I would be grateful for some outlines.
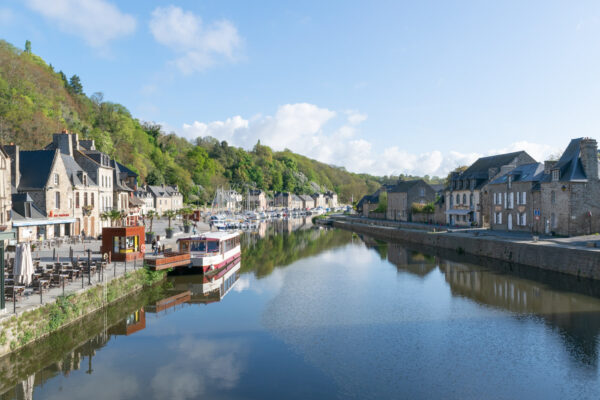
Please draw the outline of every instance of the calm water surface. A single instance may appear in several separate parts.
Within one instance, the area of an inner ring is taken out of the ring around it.
[[[205,282],[201,276],[171,276],[166,286],[84,323],[0,363],[3,398],[39,398],[50,399],[95,398],[193,399],[200,398],[246,399],[353,399],[439,398],[450,399],[503,399],[526,398],[561,399],[600,399],[600,379],[598,369],[598,335],[600,331],[600,289],[594,283],[498,264],[476,265],[467,257],[449,253],[436,256],[342,231],[309,229],[288,233],[276,228],[264,238],[246,236],[242,261],[217,282]]]

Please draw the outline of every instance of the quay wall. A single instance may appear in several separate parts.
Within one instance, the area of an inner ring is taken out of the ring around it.
[[[370,235],[382,239],[404,241],[434,247],[454,250],[458,253],[465,253],[538,268],[573,275],[579,277],[600,280],[600,252],[596,251],[540,242],[518,242],[482,236],[473,236],[459,233],[439,232],[434,232],[398,227],[381,226],[351,221],[343,221],[338,219],[333,221],[333,226],[336,227]]]
[[[35,341],[43,338],[94,312],[147,286],[151,286],[165,278],[166,271],[150,271],[144,267],[138,270],[107,282],[94,285],[74,294],[59,297],[56,301],[41,305],[39,307],[8,318],[0,322],[0,358],[25,346]]]

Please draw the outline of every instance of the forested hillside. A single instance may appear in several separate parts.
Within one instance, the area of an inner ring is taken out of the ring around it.
[[[188,200],[210,201],[216,187],[230,185],[239,189],[254,187],[270,191],[286,191],[306,193],[327,189],[337,191],[343,201],[349,201],[352,196],[355,200],[379,187],[383,179],[364,174],[349,173],[343,168],[327,165],[289,151],[275,152],[259,143],[249,152],[212,138],[199,138],[195,144],[174,134],[165,134],[159,125],[138,120],[122,105],[104,100],[101,92],[86,96],[82,82],[76,74],[68,78],[62,71],[58,71],[31,52],[31,43],[27,43],[23,51],[0,39],[0,142],[5,143],[13,142],[25,149],[42,148],[51,141],[52,134],[65,129],[79,134],[81,138],[94,139],[99,150],[104,151],[139,174],[142,182],[153,184],[177,184]]]

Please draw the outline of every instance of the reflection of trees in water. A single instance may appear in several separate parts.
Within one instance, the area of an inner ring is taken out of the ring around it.
[[[313,227],[309,229],[302,229],[290,232],[273,230],[272,234],[250,246],[242,246],[242,257],[243,263],[241,273],[254,272],[257,277],[263,277],[268,275],[277,267],[287,266],[300,259],[316,255],[324,251],[350,243],[352,239],[352,233],[348,231],[318,228]]]
[[[151,289],[138,292],[108,307],[101,311],[85,317],[39,341],[33,343],[18,351],[0,359],[0,390],[3,394],[0,398],[23,398],[23,390],[18,388],[23,380],[35,374],[34,385],[37,386],[59,375],[68,376],[71,371],[83,369],[87,372],[93,373],[93,358],[98,350],[104,347],[114,336],[125,335],[132,331],[130,327],[140,322],[141,314],[145,303],[161,298],[163,291],[161,287]]]
[[[598,363],[598,339],[600,332],[600,299],[587,295],[591,292],[595,294],[600,285],[588,281],[579,282],[576,278],[559,274],[552,274],[522,266],[508,266],[503,263],[488,260],[485,268],[468,263],[452,261],[411,250],[400,244],[388,243],[388,260],[400,270],[424,277],[437,267],[443,273],[453,295],[469,298],[479,303],[511,312],[519,316],[534,315],[540,317],[551,327],[558,330],[562,340],[577,365],[585,365],[596,368]],[[462,258],[461,256],[445,253],[447,257]],[[578,282],[583,294],[576,292]],[[531,279],[537,275],[539,280]],[[506,273],[509,268],[513,273]]]

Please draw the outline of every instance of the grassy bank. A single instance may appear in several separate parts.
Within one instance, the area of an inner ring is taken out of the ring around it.
[[[166,272],[152,271],[143,268],[104,284],[100,284],[90,287],[83,292],[59,297],[56,301],[12,317],[0,323],[0,357],[48,335],[77,320],[111,303],[144,287],[152,286],[165,278]]]

